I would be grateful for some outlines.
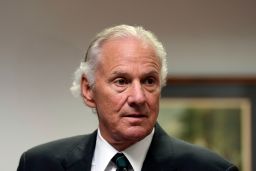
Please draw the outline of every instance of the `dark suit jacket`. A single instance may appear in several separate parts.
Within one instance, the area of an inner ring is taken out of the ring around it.
[[[214,153],[207,150],[169,136],[165,133],[159,125],[156,125],[155,133],[145,160],[143,166],[142,171],[239,171],[236,167]],[[21,158],[17,171],[90,171],[91,167],[92,157],[93,157],[96,140],[97,131],[94,131],[92,134],[63,139],[35,147],[24,153]]]

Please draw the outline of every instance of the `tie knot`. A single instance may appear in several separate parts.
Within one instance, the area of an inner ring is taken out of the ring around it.
[[[128,168],[130,164],[128,160],[123,153],[117,153],[112,159],[111,161],[115,163],[117,167],[117,171],[128,171]]]

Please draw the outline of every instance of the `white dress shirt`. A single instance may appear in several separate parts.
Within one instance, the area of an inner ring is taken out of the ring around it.
[[[114,163],[110,162],[114,155],[119,152],[112,146],[102,137],[99,128],[98,130],[95,149],[92,161],[91,170],[92,171],[116,171],[116,167]],[[128,148],[123,151],[121,151],[127,158],[132,166],[133,170],[130,171],[141,171],[142,167],[144,161],[151,142],[153,137],[154,132],[154,128],[153,130],[150,134],[140,141],[134,144]]]

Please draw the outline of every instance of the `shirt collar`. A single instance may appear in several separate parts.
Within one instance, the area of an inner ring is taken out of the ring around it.
[[[154,128],[151,133],[143,139],[140,141],[134,144],[128,148],[120,152],[124,153],[127,158],[131,164],[134,170],[135,171],[141,171],[142,166],[144,161],[151,142],[153,137],[154,132]],[[95,170],[105,170],[105,169],[109,163],[109,162],[112,158],[118,151],[112,146],[102,137],[99,128],[98,131],[96,142],[95,150],[93,159],[92,164],[95,168]]]

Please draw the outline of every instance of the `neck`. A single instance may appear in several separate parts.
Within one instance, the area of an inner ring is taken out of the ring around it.
[[[109,142],[116,150],[120,152],[121,151],[123,151],[132,145],[136,143],[137,142],[125,142],[127,143],[120,142],[116,142],[112,143],[114,142]]]
[[[141,138],[131,139],[129,139],[122,137],[108,136],[103,133],[105,133],[104,131],[102,132],[100,128],[99,131],[100,129],[100,134],[102,138],[106,141],[114,148],[118,151],[123,151],[129,147],[136,143],[142,139],[146,137],[145,136]]]

